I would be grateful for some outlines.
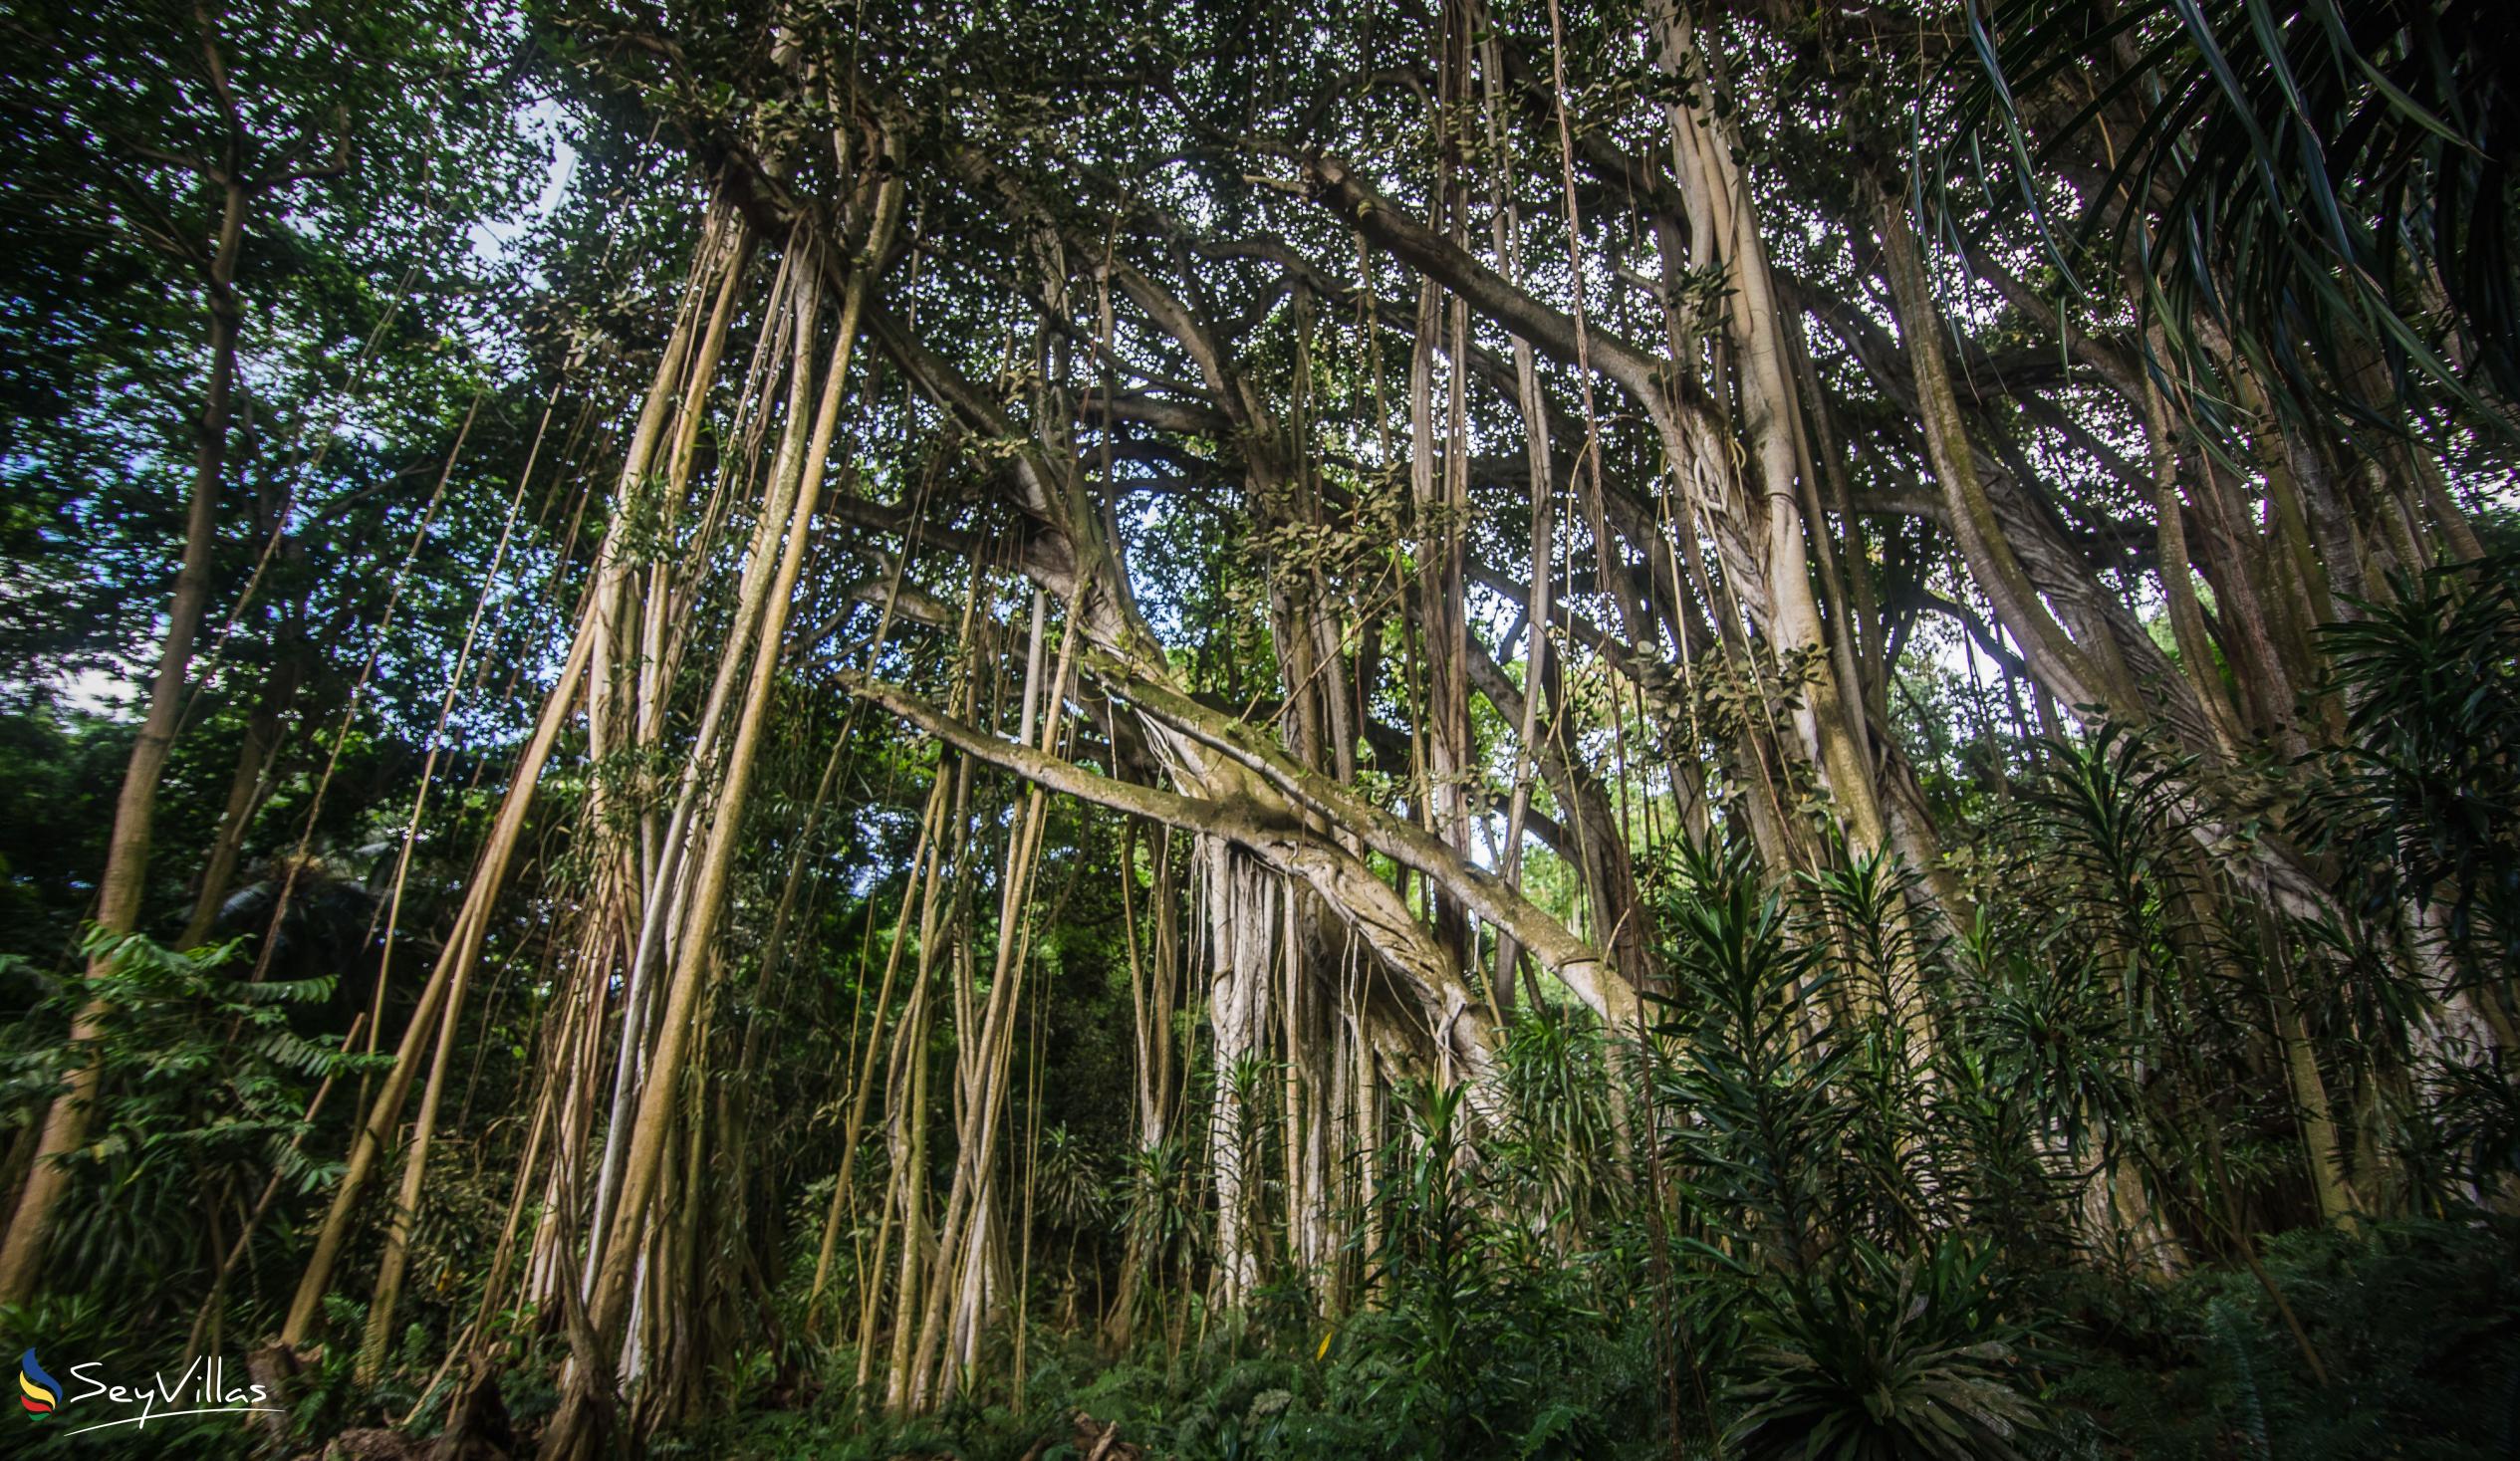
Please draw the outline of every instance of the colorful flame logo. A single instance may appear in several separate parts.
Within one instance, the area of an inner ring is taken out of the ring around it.
[[[31,1347],[22,1355],[20,1380],[23,1407],[30,1413],[43,1414],[53,1412],[60,1400],[59,1384],[40,1364],[35,1349]]]

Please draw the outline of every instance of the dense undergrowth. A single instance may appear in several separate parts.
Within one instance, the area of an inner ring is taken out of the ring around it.
[[[863,1415],[848,1396],[849,1356],[822,1356],[836,1385],[785,1404],[760,1394],[734,1416],[659,1445],[656,1454],[737,1458],[954,1456],[981,1461],[1084,1458],[1104,1427],[1151,1457],[1232,1458],[1496,1456],[1617,1458],[1673,1456],[1654,1311],[1642,1256],[1603,1250],[1469,1291],[1470,1325],[1488,1342],[1474,1356],[1430,1356],[1402,1315],[1365,1315],[1316,1340],[1249,1328],[1211,1334],[1173,1353],[1158,1343],[1119,1359],[1041,1336],[1022,1403],[1000,1386],[915,1423],[885,1422]],[[1823,1447],[1811,1455],[2004,1455],[2068,1458],[2475,1458],[2507,1456],[2520,1444],[2520,1290],[2510,1223],[2410,1220],[2379,1226],[2366,1237],[2298,1233],[2271,1242],[2263,1263],[2329,1372],[2322,1384],[2262,1286],[2246,1272],[2206,1271],[2162,1287],[2080,1274],[2041,1274],[2018,1287],[2015,1312],[2039,1315],[2017,1338],[2004,1380],[2037,1397],[2037,1420],[1999,1450],[1851,1436],[1854,1451]],[[1740,1375],[1681,1384],[1679,1456],[1805,1454],[1749,1431],[1762,1370],[1867,1416],[1868,1376],[1849,1346],[1793,1347],[1784,1354],[1740,1355]],[[1913,1363],[1921,1339],[1878,1357]],[[1078,1414],[1098,1422],[1079,1438]]]

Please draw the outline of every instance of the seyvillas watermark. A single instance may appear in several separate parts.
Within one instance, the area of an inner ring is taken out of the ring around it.
[[[23,1353],[20,1364],[21,1404],[32,1416],[57,1415],[76,1403],[83,1406],[79,1419],[99,1414],[105,1417],[67,1431],[66,1435],[121,1426],[146,1427],[149,1421],[212,1414],[280,1413],[282,1407],[268,1404],[269,1392],[261,1383],[231,1384],[225,1359],[214,1357],[197,1358],[170,1378],[165,1371],[152,1373],[145,1384],[119,1382],[104,1375],[102,1360],[68,1365],[68,1387],[46,1370],[32,1346]],[[135,1406],[138,1412],[117,1415],[112,1411]]]

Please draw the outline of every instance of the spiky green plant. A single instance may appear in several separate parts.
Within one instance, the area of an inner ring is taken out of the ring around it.
[[[1034,1165],[1036,1200],[1043,1215],[1060,1226],[1074,1229],[1098,1220],[1106,1210],[1110,1195],[1098,1169],[1097,1157],[1064,1121],[1044,1131]]]
[[[2358,606],[2359,617],[2323,631],[2335,681],[2350,705],[2347,742],[2326,757],[2328,777],[2312,809],[2323,846],[2360,873],[2366,915],[2386,918],[2401,899],[2441,909],[2449,951],[2472,971],[2507,970],[2520,955],[2520,557],[2502,557],[2394,578],[2388,599]]]
[[[1929,191],[1948,204],[1958,177],[1975,177],[1992,201],[2035,219],[2066,279],[2115,296],[2117,259],[2139,257],[2147,322],[2161,328],[2173,358],[2157,363],[2178,380],[2215,379],[2217,349],[2236,351],[2297,412],[2341,407],[2372,421],[2402,420],[2385,392],[2446,400],[2509,429],[2520,388],[2520,297],[2510,170],[2498,160],[2520,116],[2520,97],[2502,65],[2520,44],[2520,12],[2498,0],[2140,0],[2102,8],[2069,0],[1971,0],[1963,9],[1969,44],[1954,61],[1958,101],[1921,152]],[[2070,227],[2050,227],[2055,196],[2038,183],[2073,162],[2099,163]],[[2385,364],[2389,381],[2357,380],[2357,361]],[[2195,391],[2201,414],[2231,395]]]
[[[1836,1091],[1856,1060],[1855,1047],[1834,1037],[1827,1023],[1828,969],[1817,948],[1794,937],[1782,897],[1762,889],[1745,852],[1693,851],[1685,855],[1683,888],[1664,911],[1677,994],[1655,997],[1668,1013],[1655,1032],[1677,1048],[1657,1070],[1659,1106],[1676,1113],[1665,1137],[1665,1157],[1691,1205],[1716,1215],[1770,1266],[1798,1272],[1815,1263],[1833,1236],[1839,1187],[1814,1155],[1837,1152],[1856,1112]]]
[[[1578,1242],[1598,1218],[1619,1208],[1631,1190],[1618,1171],[1619,1131],[1613,1104],[1610,1052],[1598,1025],[1574,1014],[1524,1010],[1508,1029],[1501,1056],[1508,1106],[1506,1128],[1493,1145],[1494,1178],[1514,1196],[1516,1209],[1546,1226],[1564,1243]]]
[[[1735,1397],[1747,1403],[1728,1436],[1745,1459],[1879,1461],[1922,1457],[1943,1461],[2010,1461],[2041,1424],[2041,1413],[2017,1375],[2019,1332],[1996,1316],[1990,1299],[1989,1255],[1948,1237],[1925,1253],[1901,1262],[1857,1239],[1825,1270],[1789,1284],[1783,1302],[1758,1306],[1749,1322],[1757,1342],[1743,1357],[1753,1377],[1737,1387]]]

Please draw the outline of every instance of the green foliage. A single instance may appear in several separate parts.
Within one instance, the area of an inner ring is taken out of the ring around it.
[[[2056,1393],[2112,1438],[2116,1453],[2184,1461],[2227,1456],[2479,1458],[2508,1455],[2520,1435],[2520,1295],[2512,1281],[2513,1232],[2505,1221],[2485,1224],[2412,1222],[2378,1225],[2365,1240],[2305,1231],[2271,1244],[2266,1266],[2325,1359],[2333,1379],[2323,1386],[2308,1371],[2262,1287],[2243,1275],[2205,1271],[2140,1307],[2112,1306],[2061,1369]]]
[[[129,731],[105,719],[39,703],[0,717],[0,945],[13,953],[49,961],[72,951],[91,891],[86,882],[102,863],[115,778],[129,752]],[[33,986],[26,981],[0,976],[0,996],[11,1009],[23,1009]]]
[[[1984,1082],[1999,1087],[2042,1127],[2056,1131],[2073,1151],[2102,1150],[2135,1119],[2139,1094],[2132,1079],[2125,1020],[2115,992],[2090,959],[2066,958],[2044,967],[2019,948],[2006,945],[1984,914],[1964,943],[1974,975],[1963,1010],[1974,1060],[1982,1063]]]
[[[2218,368],[2199,322],[2211,322],[2264,379],[2284,381],[2292,408],[2309,417],[2329,408],[2391,422],[2426,390],[2507,430],[2509,403],[2520,391],[2520,358],[2513,357],[2512,200],[2505,170],[2490,163],[2492,141],[2511,125],[2515,98],[2494,72],[2514,46],[2512,11],[2494,0],[2318,0],[2288,8],[2244,0],[2149,0],[2102,11],[2054,0],[2008,0],[1968,9],[1959,105],[1926,152],[1930,177],[1968,174],[2048,227],[2040,175],[2111,128],[2107,180],[2083,194],[2079,238],[2048,239],[2063,270],[2095,269],[2098,288],[2115,293],[2114,262],[2129,247],[2142,260],[2148,315],[2176,351],[2165,371],[2209,378]],[[2357,360],[2386,360],[2398,400],[2387,403],[2352,367]],[[2061,107],[2050,96],[2067,77],[2077,84]],[[2121,207],[2121,196],[2145,198],[2148,208]]]
[[[1677,1015],[1656,1032],[1673,1043],[1656,1085],[1656,1103],[1673,1112],[1665,1149],[1688,1218],[1704,1235],[1689,1239],[1690,1325],[1729,1381],[1718,1404],[1733,1415],[1725,1444],[1756,1457],[2013,1457],[2042,1414],[2015,1369],[2017,1331],[2000,1318],[1989,1249],[1949,1232],[1927,1239],[1917,1220],[1931,1193],[1912,1163],[1946,1137],[1913,1118],[1923,1092],[1903,1032],[1899,991],[1912,1000],[1937,951],[1914,938],[1895,871],[1885,858],[1864,857],[1807,879],[1810,906],[1799,933],[1780,892],[1763,890],[1745,853],[1689,848],[1683,851],[1677,896],[1664,915],[1679,993],[1663,1002]]]
[[[1817,1263],[1848,1198],[1831,1165],[1811,1160],[1811,1153],[1836,1150],[1859,1112],[1839,1096],[1859,1054],[1825,1025],[1830,971],[1819,948],[1792,938],[1781,895],[1761,890],[1746,852],[1686,852],[1686,891],[1665,913],[1673,938],[1671,966],[1686,995],[1661,999],[1674,1017],[1656,1032],[1681,1044],[1679,1055],[1659,1069],[1658,1104],[1675,1113],[1666,1154],[1692,1207],[1722,1215],[1769,1267],[1799,1274]]]
[[[2506,970],[2520,957],[2520,557],[2504,557],[2394,578],[2391,595],[2324,632],[2334,675],[2349,704],[2349,739],[2324,758],[2327,777],[2311,810],[2322,842],[2358,873],[2365,916],[2387,921],[2403,900],[2440,908],[2449,951],[2471,970]]]
[[[1744,1379],[1733,1395],[1746,1405],[1730,1436],[1745,1458],[1935,1458],[1939,1461],[2014,1461],[2026,1434],[2039,1429],[2040,1413],[2015,1374],[2017,1332],[1993,1317],[1987,1286],[1989,1256],[1971,1253],[1961,1240],[1947,1237],[1928,1252],[1900,1263],[1856,1239],[1840,1261],[1809,1281],[1792,1284],[1788,1302],[1755,1310],[1749,1327],[1756,1342],[1743,1356]]]
[[[484,376],[473,346],[497,308],[493,270],[467,248],[471,223],[518,207],[531,160],[511,90],[494,76],[517,37],[513,10],[452,0],[408,8],[388,23],[365,7],[326,0],[235,0],[201,6],[134,0],[89,5],[34,0],[11,7],[6,34],[21,63],[0,79],[0,166],[17,182],[0,201],[0,227],[15,244],[0,261],[0,479],[11,502],[0,655],[12,683],[103,670],[143,683],[180,540],[207,380],[206,320],[218,308],[240,321],[239,365],[227,451],[236,497],[261,496],[261,515],[314,505],[293,527],[298,551],[261,562],[254,612],[239,612],[224,658],[246,683],[213,683],[218,699],[245,699],[279,660],[352,648],[342,630],[374,613],[379,569],[409,536],[429,487],[410,459],[441,460]],[[213,566],[223,603],[257,573],[256,553],[222,548]],[[230,201],[241,204],[231,293],[212,279]],[[222,514],[222,531],[247,527],[241,504]],[[281,527],[258,517],[236,546]],[[436,611],[430,589],[411,596],[423,614]]]
[[[238,968],[236,943],[176,952],[140,935],[96,931],[85,944],[97,974],[59,987],[49,1017],[64,1024],[92,997],[101,1010],[96,1039],[84,1046],[43,1044],[11,1053],[7,1079],[17,1091],[49,1091],[66,1079],[73,1061],[92,1061],[99,1068],[100,1097],[88,1144],[64,1158],[71,1172],[71,1194],[54,1241],[51,1261],[92,1291],[147,1295],[140,1309],[158,1319],[190,1319],[189,1303],[236,1233],[233,1221],[275,1171],[291,1192],[313,1192],[332,1175],[326,1159],[303,1149],[308,1096],[321,1081],[377,1069],[378,1062],[299,1032],[292,1018],[330,999],[331,979],[254,981]],[[198,1210],[204,1194],[215,1194],[222,1212],[205,1226]]]
[[[1485,1143],[1491,1181],[1510,1195],[1511,1208],[1525,1215],[1526,1223],[1572,1242],[1593,1231],[1601,1220],[1624,1213],[1629,1204],[1620,1201],[1623,1146],[1618,1110],[1620,1085],[1628,1076],[1615,1070],[1614,1050],[1598,1026],[1580,1011],[1545,1013],[1523,1011],[1506,1032],[1501,1056],[1503,1088],[1509,1103],[1503,1129]]]

